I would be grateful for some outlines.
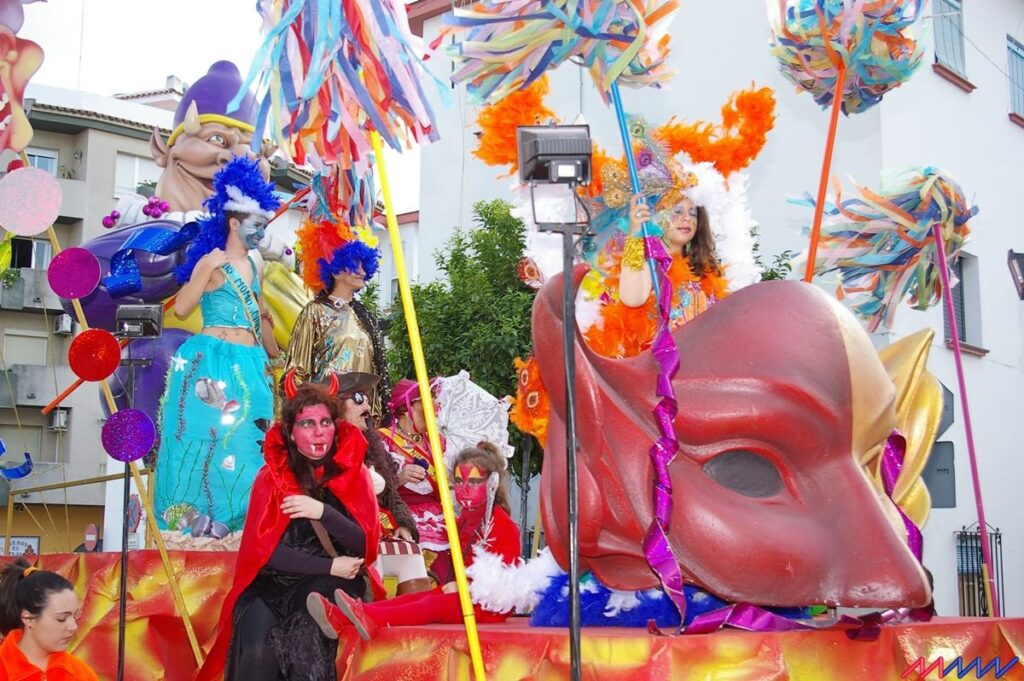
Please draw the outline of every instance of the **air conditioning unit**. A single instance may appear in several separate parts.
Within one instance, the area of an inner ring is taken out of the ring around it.
[[[48,429],[52,431],[67,431],[69,420],[69,410],[57,408],[50,413],[50,417],[48,425]]]
[[[66,314],[61,314],[55,318],[53,332],[55,335],[66,336],[71,336],[73,332],[73,320],[71,316],[65,313]]]

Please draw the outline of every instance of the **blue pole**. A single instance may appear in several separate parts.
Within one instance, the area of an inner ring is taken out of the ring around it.
[[[620,91],[617,81],[613,81],[610,91],[625,152],[629,177],[633,194],[640,194],[641,188],[637,171],[624,110],[622,103]],[[659,283],[657,273],[657,264],[649,252],[647,260],[651,275],[652,287],[656,300],[660,300]],[[645,239],[651,235],[649,227],[650,223],[645,223],[642,228],[642,234]]]

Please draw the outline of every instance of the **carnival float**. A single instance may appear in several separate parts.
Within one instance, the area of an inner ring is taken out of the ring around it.
[[[153,197],[122,201],[103,223],[108,233],[62,251],[51,226],[62,201],[52,177],[28,167],[0,179],[0,223],[11,235],[49,234],[55,254],[48,280],[82,327],[67,357],[79,380],[46,409],[86,383],[98,384],[107,413],[102,446],[130,475],[141,494],[153,550],[39,556],[39,565],[68,576],[85,600],[73,652],[107,678],[115,678],[122,635],[123,679],[219,678],[217,639],[234,579],[247,570],[243,526],[265,439],[295,387],[235,354],[216,366],[198,303],[186,304],[198,257],[232,245],[224,240],[194,252],[211,225],[254,213],[271,222],[288,207],[261,189],[273,155],[312,170],[309,186],[288,200],[307,214],[298,248],[254,227],[244,241],[254,273],[247,281],[224,274],[226,294],[264,347],[288,348],[304,307],[327,296],[338,272],[370,271],[379,218],[386,222],[412,345],[423,423],[422,464],[436,483],[463,623],[360,628],[357,616],[337,628],[337,679],[903,678],[914,663],[944,657],[1010,661],[1024,642],[1024,620],[1002,618],[993,591],[990,618],[933,618],[930,577],[922,565],[922,533],[931,503],[921,476],[938,424],[942,391],[928,369],[929,330],[876,351],[867,332],[891,323],[901,304],[951,306],[949,274],[977,210],[947,172],[924,164],[889,176],[881,187],[827,195],[839,115],[865,112],[911,77],[923,56],[911,33],[923,1],[781,0],[770,5],[773,54],[784,76],[831,113],[819,188],[799,200],[813,212],[804,280],[763,282],[754,258],[746,173],[773,128],[775,100],[770,87],[739,90],[721,107],[721,121],[648,121],[628,113],[629,92],[666,85],[674,1],[486,0],[450,11],[434,45],[418,45],[399,0],[269,0],[258,4],[265,40],[247,72],[219,61],[186,92],[167,140],[155,131],[150,148],[163,171]],[[432,105],[448,88],[423,66],[425,53],[454,62],[453,78],[479,106],[477,158],[536,189],[536,159],[523,158],[522,130],[561,130],[559,114],[545,105],[549,69],[584,68],[620,132],[616,148],[602,149],[588,138],[559,201],[585,215],[552,239],[532,219],[521,276],[536,292],[532,320],[534,353],[516,363],[520,387],[509,412],[460,375],[433,383],[424,361],[383,151],[436,140]],[[492,431],[438,430],[487,404],[499,434],[510,420],[545,446],[540,499],[545,550],[507,562],[480,545],[467,557],[449,488],[465,483],[455,455]],[[13,117],[0,147],[23,152],[31,135],[20,101],[43,52],[11,26],[0,26],[10,68],[0,74]],[[137,340],[116,336],[120,307],[160,305],[161,336]],[[971,433],[967,437],[982,534],[986,527]],[[825,272],[839,278],[838,297],[810,282]],[[31,475],[29,454],[22,465],[1,469],[8,480]],[[332,371],[306,369],[305,380],[327,382]],[[366,345],[363,372],[383,370]],[[482,612],[504,614],[500,623],[476,623]],[[967,394],[954,330],[960,393]],[[122,366],[122,358],[148,359],[144,367]],[[144,459],[155,473],[144,480],[137,463]],[[983,540],[989,585],[993,565]]]

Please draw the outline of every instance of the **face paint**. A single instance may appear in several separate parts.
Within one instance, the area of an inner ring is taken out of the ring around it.
[[[302,409],[298,414],[291,432],[291,437],[299,452],[304,456],[313,460],[323,459],[330,451],[334,442],[335,424],[326,405],[322,404],[317,404]]]
[[[470,464],[463,464],[456,467],[455,476],[454,495],[459,504],[465,509],[474,509],[483,508],[487,500],[487,473],[483,471],[477,466]]]
[[[265,236],[265,230],[268,221],[266,217],[262,215],[248,215],[242,222],[240,226],[240,231],[246,245],[250,249],[256,249]]]

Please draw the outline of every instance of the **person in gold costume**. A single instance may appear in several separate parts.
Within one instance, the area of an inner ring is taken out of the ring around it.
[[[298,232],[301,268],[304,283],[317,294],[299,314],[292,332],[285,359],[285,372],[294,369],[298,380],[323,382],[331,373],[363,372],[376,375],[382,379],[373,398],[372,412],[377,425],[390,424],[388,407],[390,380],[384,353],[384,342],[375,316],[355,296],[378,269],[380,251],[362,240],[342,221],[333,219],[315,220],[310,219]]]

